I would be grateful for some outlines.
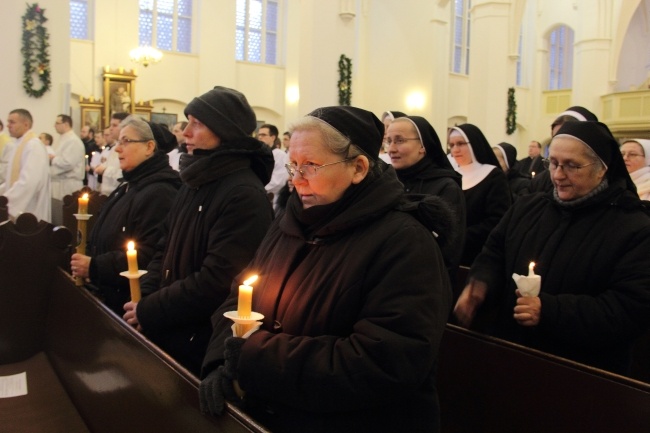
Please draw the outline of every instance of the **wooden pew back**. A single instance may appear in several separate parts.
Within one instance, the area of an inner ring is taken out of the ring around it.
[[[40,432],[62,431],[71,432],[161,431],[168,432],[263,432],[267,431],[231,405],[223,416],[217,418],[200,414],[198,396],[199,380],[115,315],[81,287],[76,287],[72,278],[59,267],[66,254],[72,237],[69,231],[43,222],[38,223],[31,214],[20,215],[15,224],[10,222],[0,225],[0,319],[0,376],[27,372],[28,395],[0,399],[0,430]]]
[[[501,340],[479,334],[448,324],[442,340],[438,382],[442,419],[442,431],[446,433],[469,432],[549,432],[557,433],[581,431],[595,433],[645,431],[650,425],[650,385]]]

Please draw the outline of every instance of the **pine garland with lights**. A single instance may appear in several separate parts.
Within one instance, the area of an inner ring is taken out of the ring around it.
[[[352,83],[351,79],[352,71],[352,63],[351,59],[342,54],[339,60],[339,78],[338,85],[339,101],[339,105],[343,105],[347,106],[351,105],[351,93],[352,95],[351,87]]]
[[[27,4],[27,10],[25,14],[22,18],[23,27],[21,52],[23,56],[23,65],[24,69],[23,80],[23,87],[28,95],[35,98],[39,98],[45,94],[51,87],[50,62],[48,50],[49,46],[49,33],[43,24],[48,20],[44,15],[45,9],[40,8],[37,3],[31,5]],[[34,79],[36,76],[42,85],[39,89],[34,88]]]
[[[516,108],[515,93],[515,89],[516,88],[512,87],[508,89],[508,102],[506,122],[506,131],[509,136],[517,129],[516,122]]]

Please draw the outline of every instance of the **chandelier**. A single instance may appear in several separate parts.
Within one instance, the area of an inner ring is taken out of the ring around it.
[[[130,51],[129,55],[131,60],[137,63],[141,63],[145,68],[151,63],[156,63],[162,59],[163,53],[155,48],[148,46],[140,46]]]

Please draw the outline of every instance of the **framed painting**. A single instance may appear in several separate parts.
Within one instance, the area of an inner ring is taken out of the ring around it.
[[[126,71],[122,68],[112,69],[106,66],[103,73],[104,85],[104,121],[107,126],[110,122],[110,118],[113,113],[120,112],[135,113],[135,80],[137,77],[133,70]]]
[[[151,122],[164,124],[168,126],[170,131],[174,128],[173,127],[177,122],[177,114],[165,113],[161,113],[151,112],[151,116],[150,120]]]

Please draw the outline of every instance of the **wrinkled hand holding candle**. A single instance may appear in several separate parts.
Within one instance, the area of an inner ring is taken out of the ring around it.
[[[516,284],[520,292],[523,297],[537,297],[539,294],[541,286],[541,276],[535,274],[534,271],[535,263],[530,261],[529,268],[529,272],[528,276],[524,276],[514,273],[513,273],[512,277]]]
[[[252,295],[253,287],[250,285],[257,280],[259,276],[255,275],[250,278],[244,281],[242,285],[239,286],[239,292],[237,313],[239,317],[244,318],[248,318],[251,316],[252,308]]]

